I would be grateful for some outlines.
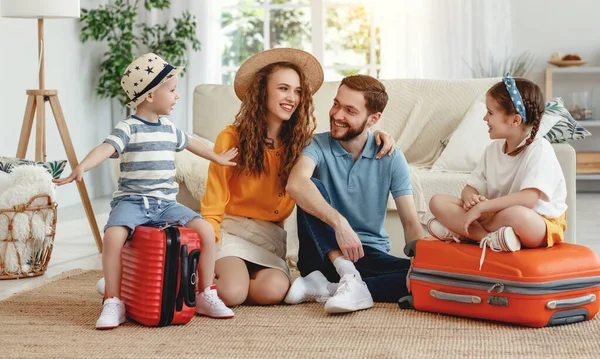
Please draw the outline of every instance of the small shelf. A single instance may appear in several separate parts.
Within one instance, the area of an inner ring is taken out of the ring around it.
[[[576,176],[576,180],[591,180],[595,181],[600,180],[600,174],[577,174]]]
[[[600,73],[600,66],[580,66],[578,67],[547,67],[554,73]]]
[[[578,122],[581,126],[586,127],[600,127],[600,120],[578,120]]]

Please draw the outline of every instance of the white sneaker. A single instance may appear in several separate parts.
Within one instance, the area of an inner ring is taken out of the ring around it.
[[[102,313],[96,323],[96,329],[110,329],[118,327],[121,324],[125,322],[126,318],[126,312],[124,303],[120,299],[116,297],[111,297],[104,301]]]
[[[211,285],[213,286],[208,287],[202,292],[197,294],[196,299],[196,307],[195,311],[197,314],[219,319],[234,318],[234,312],[224,304],[217,294],[216,285]]]
[[[370,308],[374,305],[372,297],[366,285],[363,281],[358,279],[355,275],[347,274],[342,277],[336,292],[325,304],[324,308],[327,313],[343,313],[356,311]]]
[[[503,227],[496,231],[490,233],[480,241],[480,246],[482,249],[482,254],[480,260],[480,265],[479,269],[481,270],[485,257],[486,247],[489,247],[492,251],[499,252],[504,251],[509,252],[513,252],[517,251],[521,249],[521,243],[519,240],[512,227]]]
[[[96,284],[96,289],[98,293],[104,296],[105,292],[105,281],[104,277],[103,277],[99,279]]]
[[[461,236],[451,231],[440,223],[437,219],[433,218],[428,221],[427,226],[428,232],[434,237],[442,241],[450,241],[461,242]]]
[[[328,287],[330,283],[320,271],[314,271],[305,277],[299,277],[293,282],[284,300],[285,303],[290,304],[298,304],[304,302],[324,302],[331,297]]]

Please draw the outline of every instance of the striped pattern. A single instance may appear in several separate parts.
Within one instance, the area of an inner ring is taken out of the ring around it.
[[[176,128],[168,119],[161,117],[159,123],[150,123],[132,115],[131,117],[119,123],[104,142],[112,145],[117,150],[113,158],[119,157],[120,167],[119,185],[112,198],[128,195],[141,195],[171,200],[175,200],[178,192],[178,185],[175,181],[175,152],[181,151],[186,148],[188,141],[188,135]]]

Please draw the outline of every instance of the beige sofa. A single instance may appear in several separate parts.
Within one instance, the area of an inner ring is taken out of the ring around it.
[[[399,79],[382,81],[387,89],[390,99],[378,126],[394,136],[398,146],[402,149],[411,167],[414,195],[421,222],[425,224],[431,216],[427,205],[431,196],[437,193],[447,193],[459,196],[469,172],[445,172],[431,171],[432,167],[444,149],[443,141],[451,136],[475,101],[479,99],[498,79],[450,80],[431,80]],[[221,129],[232,121],[240,105],[231,85],[200,85],[195,88],[193,109],[193,134],[203,139],[210,146]],[[200,209],[199,202],[203,194],[208,162],[185,151],[177,156],[177,178],[180,183],[179,201],[196,210]],[[568,190],[568,205],[566,241],[575,242],[575,152],[569,144],[553,144],[566,178]],[[340,82],[326,82],[314,97],[315,112],[318,122],[317,132],[329,131],[328,113]],[[390,200],[385,225],[390,236],[393,254],[401,256],[404,243],[403,231],[394,204]],[[285,227],[288,232],[288,259],[292,264],[296,261],[297,239],[295,211],[285,223]],[[465,143],[465,151],[469,150],[469,144]]]

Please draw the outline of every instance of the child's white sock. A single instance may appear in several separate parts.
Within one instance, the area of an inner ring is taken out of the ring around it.
[[[339,256],[334,260],[333,264],[336,269],[336,270],[340,276],[341,277],[347,274],[352,274],[356,276],[359,280],[363,280],[359,272],[354,265],[354,263],[349,260],[345,259],[343,256]]]

